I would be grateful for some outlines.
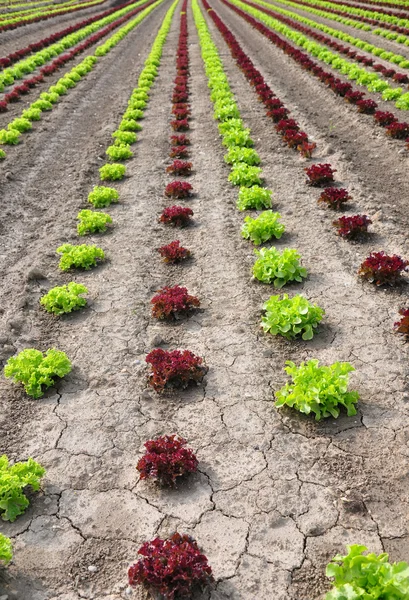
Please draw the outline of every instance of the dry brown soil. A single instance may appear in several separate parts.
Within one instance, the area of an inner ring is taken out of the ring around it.
[[[392,331],[398,310],[407,300],[408,286],[384,290],[359,282],[355,272],[370,250],[382,249],[408,256],[408,158],[401,144],[386,139],[369,117],[362,117],[294,63],[217,0],[211,2],[278,95],[317,145],[316,161],[329,162],[337,169],[337,181],[350,190],[354,198],[347,213],[366,212],[374,221],[367,243],[353,244],[338,239],[332,228],[333,214],[316,206],[317,191],[305,185],[304,160],[283,145],[212,22],[208,21],[245,123],[252,129],[266,184],[274,191],[274,206],[282,215],[287,230],[277,247],[297,247],[310,274],[304,284],[287,286],[291,295],[300,292],[326,310],[326,319],[312,342],[287,342],[263,335],[259,328],[261,305],[275,291],[251,279],[253,248],[239,236],[244,215],[235,209],[237,191],[227,181],[228,174],[210,100],[193,21],[189,11],[189,46],[191,62],[192,147],[194,227],[175,232],[157,223],[164,200],[171,102],[179,24],[176,12],[133,159],[127,163],[127,178],[116,186],[122,201],[109,210],[115,224],[111,234],[89,238],[104,249],[109,260],[97,269],[72,275],[60,273],[55,249],[64,242],[76,243],[76,213],[86,206],[87,193],[98,183],[98,170],[169,2],[159,7],[106,57],[17,147],[10,149],[1,173],[1,361],[26,347],[59,347],[71,358],[74,370],[40,400],[32,400],[8,380],[0,379],[0,451],[16,461],[32,456],[48,469],[40,493],[32,495],[30,508],[12,524],[1,522],[0,531],[14,539],[14,563],[0,573],[0,592],[9,600],[56,600],[146,598],[145,593],[127,588],[126,569],[145,540],[177,530],[191,533],[208,557],[216,579],[215,587],[200,597],[215,600],[319,600],[328,588],[324,568],[330,558],[350,543],[366,544],[373,552],[388,551],[393,560],[409,559],[408,437],[408,346]],[[311,357],[327,363],[348,359],[356,368],[350,387],[360,392],[359,415],[320,422],[274,407],[274,392],[285,383],[285,360],[301,361]],[[187,439],[200,460],[199,473],[170,492],[138,480],[135,466],[147,438],[175,431]],[[209,369],[204,385],[162,398],[146,387],[145,354],[158,345],[166,349],[187,348],[204,357]],[[150,318],[150,299],[158,287],[181,284],[202,301],[201,309],[187,319],[168,326]],[[38,301],[44,291],[73,279],[89,287],[90,308],[59,320],[41,312]],[[177,238],[194,253],[191,262],[173,268],[162,263],[154,249]]]

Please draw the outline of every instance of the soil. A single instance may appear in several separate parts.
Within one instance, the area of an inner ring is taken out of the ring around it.
[[[194,197],[187,203],[194,211],[194,226],[175,231],[156,222],[167,201],[163,195],[168,161],[172,93],[179,26],[177,10],[132,159],[127,162],[127,179],[117,184],[121,202],[108,209],[115,223],[111,233],[83,240],[103,247],[108,261],[92,271],[61,274],[55,249],[64,242],[77,243],[76,217],[93,185],[99,185],[98,171],[169,3],[161,5],[98,64],[95,69],[25,136],[22,144],[8,150],[1,177],[3,212],[1,235],[1,363],[25,347],[64,349],[74,369],[40,400],[31,400],[10,380],[0,379],[0,452],[17,461],[32,456],[47,468],[41,492],[32,495],[29,509],[12,524],[1,522],[0,531],[14,540],[13,563],[0,573],[0,592],[10,600],[147,599],[146,593],[128,588],[126,570],[145,540],[179,531],[193,535],[214,569],[215,585],[196,598],[219,600],[319,600],[330,586],[324,575],[327,562],[350,543],[364,544],[374,552],[389,551],[392,561],[409,559],[408,435],[408,347],[392,330],[399,308],[407,302],[408,284],[385,290],[358,281],[356,271],[371,249],[409,255],[407,236],[408,157],[401,144],[386,138],[370,117],[362,117],[217,0],[211,2],[272,87],[318,147],[314,159],[335,166],[337,182],[351,192],[354,198],[345,214],[366,213],[373,219],[372,233],[364,243],[348,243],[335,236],[331,221],[338,215],[317,206],[318,191],[305,185],[305,160],[283,145],[211,20],[206,16],[244,120],[251,129],[266,185],[273,190],[274,209],[281,213],[287,232],[275,246],[298,248],[310,275],[304,283],[288,286],[289,294],[301,293],[326,310],[326,318],[312,342],[286,342],[260,333],[261,306],[275,290],[251,279],[254,250],[239,234],[244,215],[235,209],[237,190],[230,185],[191,13],[188,20],[191,69],[191,131]],[[274,392],[286,382],[285,360],[299,362],[312,358],[328,363],[347,360],[354,364],[350,387],[360,392],[359,415],[316,422],[295,412],[274,408]],[[174,432],[186,438],[200,460],[199,473],[169,491],[138,480],[135,467],[147,438]],[[187,348],[204,357],[209,370],[203,385],[160,397],[147,386],[146,354],[153,348]],[[201,308],[186,319],[170,324],[156,322],[150,317],[150,299],[160,286],[181,284],[201,300]],[[89,288],[89,308],[58,319],[43,313],[37,301],[46,290],[75,279]],[[176,238],[193,253],[192,259],[177,267],[164,264],[154,250]]]

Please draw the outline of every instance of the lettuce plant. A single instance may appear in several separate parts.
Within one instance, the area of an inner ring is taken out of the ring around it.
[[[158,291],[157,295],[154,296],[151,301],[152,307],[152,317],[159,319],[176,319],[181,315],[189,313],[194,307],[200,307],[200,302],[197,297],[189,295],[187,289],[176,285],[173,287],[165,287]]]
[[[88,201],[96,208],[103,208],[108,206],[112,203],[118,202],[119,197],[119,193],[114,189],[109,187],[101,186],[94,186],[93,190],[89,193],[88,197]]]
[[[180,134],[178,135],[174,135],[170,136],[171,144],[175,146],[186,145],[184,146],[190,145],[190,139],[184,134]]]
[[[117,163],[113,163],[111,164],[106,164],[102,166],[99,170],[101,180],[111,180],[111,181],[123,179],[126,169],[125,165]]]
[[[22,118],[23,118],[30,121],[39,121],[41,118],[41,110],[32,107],[27,109],[22,112]]]
[[[362,278],[374,283],[378,286],[387,284],[394,285],[400,281],[402,276],[402,273],[408,271],[409,262],[396,255],[387,255],[382,251],[380,252],[372,252],[362,263],[358,272],[358,273]]]
[[[192,167],[192,163],[187,161],[178,160],[174,160],[172,164],[166,168],[166,171],[174,175],[178,175],[187,176],[191,174]]]
[[[241,119],[239,118],[231,118],[231,119],[218,123],[218,129],[220,134],[223,135],[231,131],[246,131],[250,132],[250,130],[246,130]]]
[[[54,381],[55,377],[63,377],[71,371],[71,363],[64,352],[53,349],[49,349],[44,353],[35,349],[25,349],[16,356],[9,358],[4,369],[4,373],[7,378],[12,378],[17,383],[22,383],[27,394],[34,398],[38,398],[42,397],[44,393],[42,387],[48,388],[54,385]]]
[[[118,128],[119,131],[128,132],[132,132],[139,131],[141,130],[141,126],[133,119],[129,118],[128,120],[124,118],[121,122]],[[126,116],[130,117],[129,112]]]
[[[308,178],[307,183],[312,186],[319,186],[334,182],[334,173],[336,170],[332,168],[330,164],[326,163],[325,164],[319,163],[321,164],[315,164],[305,169]]]
[[[128,573],[129,586],[143,585],[152,594],[165,600],[173,600],[177,598],[193,598],[197,589],[202,589],[213,582],[212,570],[208,563],[206,556],[201,553],[194,539],[185,534],[174,533],[171,537],[165,540],[158,538],[144,544],[137,552],[143,556],[129,568]]]
[[[190,108],[178,108],[178,105],[174,105],[172,109],[172,114],[174,115],[175,119],[180,121],[181,120],[188,119],[191,113]],[[185,104],[183,103],[178,103],[181,104]]]
[[[136,133],[129,131],[115,131],[112,135],[112,136],[115,140],[115,145],[129,145],[134,143],[137,141],[137,137]]]
[[[18,462],[10,466],[7,456],[4,455],[0,457],[0,512],[3,520],[13,522],[19,515],[23,514],[26,509],[29,505],[29,501],[24,492],[29,485],[33,491],[38,491],[40,487],[40,479],[45,475],[45,469],[31,458],[24,462]],[[5,556],[11,558],[10,553],[11,549],[10,545],[3,541],[3,551],[8,551]]]
[[[255,245],[259,245],[273,238],[280,239],[285,230],[285,226],[281,223],[279,223],[279,219],[281,219],[281,214],[269,210],[261,213],[257,218],[245,217],[241,232],[243,238],[251,240]]]
[[[112,218],[107,214],[100,212],[96,212],[89,210],[82,210],[78,213],[77,217],[80,221],[77,226],[77,233],[81,236],[91,233],[104,233],[107,229],[107,225],[112,224]]]
[[[325,188],[318,199],[318,204],[327,204],[328,207],[334,210],[339,210],[342,206],[344,204],[353,199],[352,198],[347,190],[343,188]]]
[[[80,295],[88,293],[88,289],[83,285],[75,282],[71,282],[66,285],[52,288],[51,290],[40,299],[40,304],[44,307],[47,312],[57,315],[61,315],[74,311],[86,306],[87,300]]]
[[[301,282],[303,278],[307,278],[307,270],[299,264],[300,254],[294,249],[285,248],[281,253],[274,247],[269,248],[263,248],[259,250],[255,250],[255,254],[259,257],[253,265],[253,274],[256,279],[264,283],[273,284],[277,288],[281,288],[287,283],[293,281]]]
[[[254,166],[250,166],[245,163],[235,163],[227,179],[234,185],[245,187],[249,188],[255,185],[261,185],[262,181],[260,177],[262,170],[261,168]]]
[[[2,534],[0,532],[0,567],[2,562],[6,566],[11,560],[13,556],[11,540]]]
[[[372,222],[366,215],[355,215],[353,216],[343,216],[333,222],[333,224],[337,229],[337,234],[341,237],[348,239],[353,239],[358,237],[363,234],[367,233],[368,227]]]
[[[409,123],[404,122],[400,123],[398,122],[394,122],[386,126],[386,133],[390,136],[395,139],[406,139],[409,135]]]
[[[115,144],[108,147],[106,151],[106,155],[110,157],[113,160],[126,160],[133,157],[133,153],[128,144]]]
[[[19,143],[21,134],[18,130],[14,129],[8,130],[2,129],[4,130],[0,130],[0,144],[15,145]]]
[[[182,199],[190,197],[193,187],[190,183],[186,182],[179,181],[175,181],[168,184],[165,189],[165,196],[178,199]]]
[[[286,120],[290,111],[281,105],[280,107],[271,109],[267,112],[267,116],[271,117],[273,121],[273,122],[277,123],[282,120]]]
[[[151,351],[146,357],[146,362],[151,365],[151,373],[149,377],[149,384],[153,387],[156,392],[161,393],[166,389],[179,388],[185,389],[191,381],[198,384],[202,381],[208,369],[203,363],[203,359],[195,355],[190,350],[178,350],[168,351],[158,348]]]
[[[263,308],[266,314],[262,317],[261,324],[264,331],[275,335],[281,335],[289,340],[301,336],[303,340],[309,340],[313,338],[314,330],[325,314],[324,310],[317,306],[312,304],[305,298],[299,294],[290,299],[286,293],[281,299],[278,295],[272,296],[264,303]]]
[[[104,251],[94,245],[89,245],[85,244],[79,245],[72,245],[67,243],[57,248],[57,253],[62,254],[59,264],[59,268],[63,271],[67,271],[71,268],[81,268],[88,270],[96,266],[98,260],[104,260],[105,256]]]
[[[283,135],[283,139],[287,144],[291,148],[296,149],[300,146],[304,144],[308,143],[308,136],[305,132],[301,131],[297,131],[292,129],[288,129]]]
[[[175,131],[186,131],[190,128],[188,119],[175,119],[170,122],[171,128]]]
[[[275,127],[276,131],[282,135],[284,135],[287,131],[292,130],[296,132],[299,131],[300,128],[297,122],[293,119],[282,119],[277,123]]]
[[[146,108],[147,104],[146,100],[141,99],[139,98],[135,98],[137,99],[132,98],[132,102],[128,105],[134,110],[136,114],[142,118],[143,114],[143,110],[142,109]],[[142,111],[142,116],[138,113],[136,113],[137,110]]]
[[[228,148],[237,146],[240,147],[253,147],[254,143],[250,136],[250,129],[238,129],[232,129],[228,131],[223,135],[223,139],[222,144]]]
[[[139,471],[141,480],[150,479],[155,479],[160,485],[167,486],[174,486],[177,478],[182,477],[197,471],[198,461],[192,450],[185,447],[188,441],[175,435],[168,436],[166,435],[153,440],[147,441],[144,445],[146,449],[145,455],[139,460],[136,468]]]
[[[244,186],[240,188],[236,207],[241,211],[253,209],[260,210],[267,208],[271,208],[272,204],[272,190],[255,185],[250,188],[244,187]]]
[[[38,109],[42,111],[47,111],[52,110],[53,107],[51,103],[43,99],[39,99],[30,105],[32,106],[28,107],[31,108]]]
[[[191,208],[173,205],[175,206],[168,207],[164,209],[159,219],[159,222],[172,225],[179,227],[183,227],[187,226],[192,222],[190,217],[194,214]]]
[[[49,88],[49,92],[54,94],[54,93],[60,96],[61,95],[65,95],[67,92],[67,87],[60,83],[57,83]]]
[[[316,147],[316,144],[313,142],[309,142],[303,141],[302,143],[297,146],[297,149],[304,158],[311,158],[312,154]]]
[[[191,256],[191,252],[187,249],[181,246],[179,240],[175,240],[169,244],[161,247],[157,249],[157,250],[163,258],[165,263],[174,264],[183,260]]]
[[[401,319],[398,321],[394,323],[394,328],[397,333],[401,333],[407,337],[409,337],[409,308],[403,308],[399,310],[399,314],[401,315]]]
[[[380,126],[385,127],[397,121],[397,119],[393,113],[381,111],[376,111],[374,114],[374,118],[375,120]]]
[[[325,595],[325,600],[363,599],[374,600],[380,599],[403,600],[409,597],[409,566],[407,562],[388,563],[389,556],[385,553],[378,555],[372,553],[364,554],[368,547],[361,545],[347,546],[347,552],[346,556],[337,554],[327,566],[326,571],[327,578],[333,578],[333,588]]]
[[[0,149],[0,160],[4,160],[6,157],[7,156],[4,150]]]
[[[365,94],[363,92],[355,91],[350,91],[345,94],[345,100],[348,102],[352,104],[356,104],[360,101],[364,99]]]
[[[378,106],[376,102],[370,99],[363,99],[365,100],[360,100],[356,102],[356,106],[357,106],[360,113],[373,115],[375,112]]]
[[[8,130],[16,130],[22,133],[29,131],[33,128],[32,127],[31,121],[25,118],[15,118],[8,126]]]
[[[224,159],[227,164],[245,163],[251,166],[260,165],[260,159],[257,153],[254,149],[250,148],[242,147],[231,147],[228,152],[224,157]]]
[[[169,154],[170,158],[179,158],[179,159],[183,158],[187,158],[189,155],[189,150],[187,146],[181,145],[183,146],[172,146],[170,151]]]
[[[128,109],[124,114],[121,122],[118,129],[119,131],[133,133],[137,131],[141,131],[143,126],[136,121],[139,111],[131,110],[133,109]]]
[[[356,369],[348,362],[337,362],[327,366],[319,366],[318,359],[312,359],[304,363],[303,361],[298,368],[292,361],[287,361],[285,371],[292,377],[292,382],[287,382],[283,388],[275,393],[277,408],[286,405],[292,407],[305,414],[315,414],[315,420],[330,417],[338,418],[342,405],[347,411],[348,416],[356,415],[355,405],[360,395],[356,391],[348,392],[349,373]]]

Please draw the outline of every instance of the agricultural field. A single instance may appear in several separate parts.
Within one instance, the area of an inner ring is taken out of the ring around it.
[[[409,600],[409,175],[409,0],[61,0],[0,0],[0,272],[0,600],[179,600]]]

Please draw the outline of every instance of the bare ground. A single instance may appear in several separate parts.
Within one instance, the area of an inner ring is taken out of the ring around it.
[[[337,167],[337,180],[354,193],[352,211],[375,215],[372,235],[365,245],[343,243],[333,233],[331,214],[316,207],[317,192],[305,186],[304,161],[283,146],[252,91],[231,58],[226,45],[209,21],[245,122],[251,127],[267,185],[273,189],[275,205],[288,229],[278,246],[298,247],[311,276],[302,286],[290,286],[290,293],[301,292],[327,310],[325,322],[312,342],[288,343],[261,335],[259,328],[260,306],[274,291],[250,279],[253,250],[238,234],[244,216],[235,210],[236,191],[229,184],[193,24],[189,15],[192,86],[192,147],[195,225],[180,232],[166,229],[155,221],[164,204],[171,98],[179,20],[175,18],[135,152],[125,181],[118,185],[122,202],[109,211],[116,223],[112,234],[90,239],[106,250],[108,263],[90,272],[69,276],[58,273],[55,248],[65,241],[75,242],[75,217],[98,178],[98,167],[138,75],[166,7],[161,7],[100,63],[96,68],[6,161],[13,179],[3,178],[5,212],[1,251],[3,256],[2,321],[3,360],[23,347],[57,347],[67,352],[75,370],[41,400],[32,401],[8,381],[1,380],[1,451],[20,461],[31,454],[48,469],[42,493],[34,496],[29,510],[13,524],[0,524],[1,532],[14,537],[15,558],[0,588],[10,599],[35,600],[119,599],[127,597],[126,569],[144,540],[176,530],[191,532],[208,557],[218,583],[204,598],[255,599],[316,600],[326,591],[325,563],[348,543],[365,543],[374,551],[388,550],[393,560],[408,558],[408,499],[407,452],[408,429],[407,348],[391,329],[399,308],[407,298],[407,285],[387,292],[359,283],[355,274],[362,259],[374,248],[407,254],[407,157],[367,119],[361,118],[216,0],[213,4],[277,93],[318,145],[317,159]],[[317,425],[309,419],[273,408],[273,393],[285,382],[284,360],[299,361],[314,357],[326,363],[348,359],[357,367],[350,386],[360,392],[359,415]],[[174,431],[187,438],[200,459],[200,473],[170,493],[137,481],[135,466],[147,438]],[[161,398],[146,388],[145,354],[154,347],[188,348],[205,358],[210,369],[204,386]],[[173,325],[157,324],[150,318],[149,300],[160,286],[182,284],[202,301],[202,309],[185,321]],[[73,278],[88,285],[92,300],[85,312],[54,320],[39,310],[37,301],[44,290]],[[162,264],[153,249],[176,238],[193,251],[193,260],[177,268]]]

